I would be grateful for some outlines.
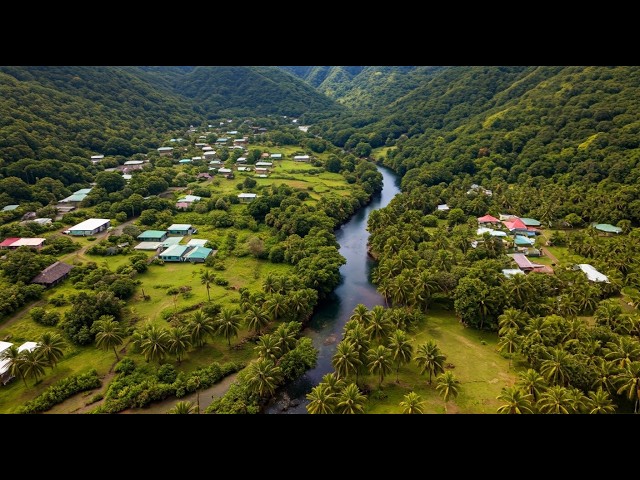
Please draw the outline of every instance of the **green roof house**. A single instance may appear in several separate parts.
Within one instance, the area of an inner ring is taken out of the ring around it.
[[[213,250],[202,246],[197,246],[184,255],[185,260],[194,263],[202,263],[212,254]]]
[[[593,224],[594,228],[597,230],[607,233],[611,233],[618,234],[622,232],[622,229],[618,227],[614,226],[610,224]]]
[[[193,233],[194,229],[191,224],[173,224],[168,227],[167,231],[168,231],[169,235],[180,235],[184,236]]]
[[[152,230],[146,230],[136,237],[141,241],[158,242],[162,242],[168,237],[168,233],[166,231]]]

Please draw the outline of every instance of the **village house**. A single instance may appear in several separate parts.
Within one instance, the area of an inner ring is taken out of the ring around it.
[[[256,199],[257,195],[258,194],[252,193],[240,193],[239,195],[238,193],[238,197],[242,203],[249,203]]]
[[[42,285],[46,288],[51,288],[66,279],[73,266],[62,262],[58,261],[47,267],[40,273],[32,279],[30,283]]]
[[[174,147],[161,147],[157,149],[157,150],[160,156],[165,156],[169,157],[172,156],[173,148]]]
[[[167,228],[167,232],[171,235],[183,235],[181,236],[190,235],[196,231],[191,224],[172,224]]]
[[[294,156],[294,161],[301,162],[307,162],[310,160],[310,156],[308,155],[298,155]]]
[[[75,236],[89,236],[103,231],[110,227],[110,220],[108,219],[91,218],[80,223],[63,232]]]
[[[154,242],[162,242],[168,237],[168,233],[166,231],[154,230],[146,230],[136,237],[139,241]]]

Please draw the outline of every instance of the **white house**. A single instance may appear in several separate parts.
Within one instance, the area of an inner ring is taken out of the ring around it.
[[[310,159],[309,155],[298,155],[294,156],[294,161],[308,162]]]
[[[610,283],[608,277],[600,272],[591,265],[589,264],[578,264],[578,266],[587,276],[588,280],[595,282],[599,282]]]

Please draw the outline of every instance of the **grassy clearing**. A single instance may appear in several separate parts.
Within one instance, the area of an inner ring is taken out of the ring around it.
[[[449,413],[495,413],[500,403],[496,398],[504,386],[512,385],[515,380],[514,365],[509,370],[509,361],[496,352],[497,334],[465,328],[461,325],[453,313],[440,310],[431,312],[425,322],[418,326],[419,333],[413,335],[414,350],[429,339],[435,339],[443,353],[447,356],[446,363],[455,366],[452,370],[460,382],[460,393],[457,399],[449,401],[447,408]],[[401,413],[402,409],[399,405],[405,394],[414,391],[423,397],[426,413],[445,413],[444,402],[433,385],[428,385],[428,375],[421,376],[419,367],[412,361],[410,365],[401,367],[399,374],[400,384],[396,383],[395,369],[382,383],[382,393],[387,398],[377,399],[377,377],[369,375],[363,380],[374,389],[367,402],[366,413]]]

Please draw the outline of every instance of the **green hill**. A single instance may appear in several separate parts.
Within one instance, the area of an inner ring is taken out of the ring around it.
[[[311,113],[339,112],[341,107],[301,80],[275,67],[218,66],[216,67],[198,67],[189,73],[177,78],[175,87],[177,92],[193,100],[196,104],[196,109],[210,118],[217,118],[222,115],[255,115],[276,114],[292,116],[298,116]]]

